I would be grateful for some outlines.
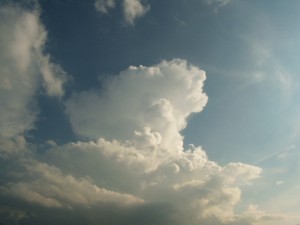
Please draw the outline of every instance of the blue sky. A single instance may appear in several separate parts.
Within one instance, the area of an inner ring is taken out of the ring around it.
[[[299,196],[299,141],[299,66],[300,34],[298,26],[300,2],[293,0],[284,1],[276,0],[253,1],[239,0],[117,0],[61,1],[37,0],[33,1],[3,1],[0,5],[0,106],[0,161],[3,166],[0,175],[0,217],[3,224],[58,224],[64,221],[71,224],[181,224],[247,224],[251,225],[286,224],[299,224]]]

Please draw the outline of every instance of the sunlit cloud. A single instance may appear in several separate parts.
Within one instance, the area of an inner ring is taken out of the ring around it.
[[[256,182],[263,182],[264,171],[258,166],[240,162],[229,162],[222,165],[216,161],[209,158],[205,148],[193,144],[187,145],[182,131],[187,127],[191,115],[202,112],[208,101],[208,97],[204,90],[206,75],[205,71],[183,59],[160,60],[154,65],[133,65],[113,75],[102,79],[101,87],[88,88],[82,91],[73,91],[72,95],[62,98],[65,94],[64,85],[69,79],[62,67],[52,62],[50,54],[45,53],[47,30],[41,22],[39,8],[29,9],[14,4],[0,7],[0,46],[3,51],[0,52],[0,123],[0,179],[0,223],[9,224],[100,224],[111,224],[180,225],[184,224],[223,225],[256,225],[283,224],[297,221],[298,198],[292,198],[300,191],[298,186],[273,201],[278,206],[277,210],[269,210],[249,200],[240,208],[245,188],[251,189]],[[34,128],[40,111],[37,99],[41,94],[47,97],[56,97],[64,106],[63,110],[74,133],[74,140],[63,144],[49,138],[43,143],[48,149],[41,152],[40,144],[35,143],[25,134]],[[271,81],[268,73],[282,67],[276,67],[272,70],[263,70],[263,66],[272,61],[272,50],[249,44],[252,56],[258,57],[254,71],[251,86]],[[138,0],[123,0],[122,4],[125,24],[132,25],[151,9]],[[275,72],[273,79],[278,81],[286,91],[294,88],[295,80],[285,69]],[[119,2],[112,0],[97,0],[94,7],[101,13],[108,14]],[[292,144],[289,149],[270,154],[259,161],[275,160],[284,161],[297,146]],[[288,179],[272,179],[273,188],[284,188],[289,180]],[[294,210],[290,213],[284,214],[278,210],[280,203]],[[220,7],[232,2],[227,0],[206,2]]]
[[[131,66],[106,82],[103,90],[91,90],[76,94],[66,102],[66,110],[75,131],[79,135],[90,139],[90,141],[78,141],[59,146],[52,142],[48,142],[52,148],[42,155],[34,154],[24,139],[20,139],[23,153],[15,153],[13,157],[6,159],[5,182],[1,187],[2,196],[20,199],[25,204],[39,205],[45,208],[77,209],[85,206],[98,208],[107,205],[117,214],[123,214],[127,211],[146,207],[153,204],[168,209],[157,218],[159,224],[166,220],[173,224],[182,224],[183,220],[173,216],[170,212],[184,216],[184,221],[190,224],[222,224],[251,223],[260,219],[249,214],[236,214],[235,208],[240,200],[243,186],[251,185],[253,181],[260,176],[261,168],[241,163],[232,163],[222,166],[208,159],[204,149],[192,145],[186,150],[183,146],[184,137],[179,132],[187,126],[187,118],[191,113],[200,112],[207,102],[207,97],[203,90],[205,72],[181,59],[175,59],[170,61],[163,61],[153,66]],[[155,210],[150,208],[148,213],[155,216]]]

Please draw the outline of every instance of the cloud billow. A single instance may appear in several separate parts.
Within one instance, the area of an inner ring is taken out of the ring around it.
[[[205,72],[181,59],[176,59],[169,61],[163,61],[156,65],[150,67],[140,66],[131,66],[106,82],[105,86],[100,90],[91,90],[76,94],[66,102],[66,110],[74,130],[79,135],[91,139],[91,142],[79,142],[54,149],[47,156],[48,163],[52,163],[60,167],[64,167],[63,159],[72,156],[72,161],[79,165],[90,162],[84,169],[65,168],[68,173],[72,172],[78,176],[92,176],[94,182],[107,188],[137,196],[147,203],[163,203],[179,214],[186,215],[190,224],[196,224],[200,222],[207,222],[213,218],[214,223],[229,223],[238,219],[234,211],[235,205],[239,202],[241,193],[241,186],[251,184],[252,180],[260,175],[261,169],[256,167],[240,163],[231,163],[223,167],[208,159],[206,153],[199,147],[191,146],[189,150],[183,148],[183,137],[179,132],[187,126],[186,120],[191,113],[201,112],[207,101],[207,97],[203,90]]]
[[[44,85],[46,93],[50,96],[63,96],[64,74],[59,66],[50,62],[50,56],[43,54],[43,48],[46,38],[46,31],[40,22],[38,11],[31,11],[15,6],[1,7],[0,16],[0,28],[6,32],[0,38],[0,44],[4,51],[0,53],[0,58],[5,60],[0,69],[1,81],[1,117],[0,162],[2,166],[0,185],[0,213],[3,222],[18,224],[58,224],[62,223],[77,224],[155,224],[160,225],[179,224],[258,224],[263,221],[278,218],[266,214],[251,206],[242,213],[236,213],[235,208],[240,200],[243,186],[250,185],[261,173],[261,168],[241,163],[230,163],[221,167],[217,162],[209,160],[204,150],[199,146],[191,146],[184,150],[184,138],[180,132],[187,126],[187,118],[193,113],[201,112],[208,99],[202,88],[206,77],[204,71],[182,59],[164,60],[153,66],[132,66],[107,80],[101,90],[94,89],[75,94],[65,102],[66,113],[75,132],[81,140],[58,145],[50,141],[52,147],[43,154],[37,153],[39,146],[26,140],[24,132],[31,129],[38,115],[38,107],[35,100],[38,89]]]
[[[205,77],[205,72],[196,67],[189,65],[185,60],[175,59],[170,61],[163,61],[157,65],[150,67],[141,66],[137,67],[132,66],[107,82],[105,87],[100,91],[93,90],[77,94],[66,103],[66,110],[75,132],[79,135],[95,139],[103,137],[109,140],[115,139],[124,141],[133,139],[144,142],[141,144],[153,145],[162,149],[171,150],[182,150],[183,138],[179,132],[186,127],[186,118],[192,113],[201,111],[207,102],[207,96],[202,90]]]

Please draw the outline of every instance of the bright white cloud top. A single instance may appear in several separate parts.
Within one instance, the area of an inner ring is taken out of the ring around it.
[[[149,143],[142,143],[147,145],[173,152],[182,151],[183,145],[183,138],[180,133],[186,126],[186,119],[192,113],[201,111],[207,102],[207,96],[203,92],[203,83],[205,79],[205,72],[189,64],[185,60],[175,59],[171,61],[162,61],[160,64],[149,67],[141,66],[137,67],[131,66],[127,69],[107,82],[103,90],[93,90],[75,95],[74,97],[67,102],[67,110],[74,130],[80,135],[96,139],[103,137],[110,139],[124,140],[131,140],[133,137]]]
[[[206,78],[205,71],[183,59],[162,60],[153,66],[130,66],[117,74],[102,79],[102,86],[74,92],[71,96],[63,98],[65,94],[64,85],[67,80],[67,75],[59,65],[53,63],[49,54],[45,53],[47,34],[47,30],[40,20],[40,12],[38,7],[30,9],[14,4],[0,7],[0,125],[0,161],[2,168],[0,175],[0,209],[0,223],[9,224],[39,224],[46,218],[55,218],[55,221],[49,220],[46,224],[60,224],[75,217],[75,224],[119,224],[194,225],[198,224],[209,225],[254,225],[283,224],[287,221],[296,221],[296,214],[268,212],[259,208],[254,200],[243,203],[243,194],[245,189],[249,189],[259,179],[263,179],[263,171],[260,167],[239,162],[230,162],[223,165],[210,159],[203,148],[192,144],[187,148],[184,142],[183,130],[187,127],[189,117],[193,114],[202,112],[208,101],[208,97],[203,89]],[[26,133],[34,128],[40,111],[37,99],[41,95],[58,98],[64,106],[64,113],[69,120],[77,140],[57,145],[53,140],[49,140],[43,145],[31,142]],[[144,15],[150,8],[144,5],[138,0],[124,0],[122,5],[126,24],[134,25],[136,19]],[[116,6],[117,0],[96,0],[95,7],[99,12],[106,13]],[[231,1],[206,1],[225,5]],[[274,186],[285,186],[285,181],[279,180]]]

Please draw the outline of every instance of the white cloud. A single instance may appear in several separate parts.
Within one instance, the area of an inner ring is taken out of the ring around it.
[[[125,20],[127,24],[133,25],[136,19],[146,14],[150,7],[149,5],[141,5],[143,4],[139,1],[141,0],[124,0],[123,3],[123,11]]]
[[[115,203],[119,205],[136,204],[140,204],[144,202],[142,200],[130,195],[117,193],[117,192],[107,190],[103,188],[100,188],[86,178],[77,179],[70,175],[63,175],[61,171],[57,168],[49,165],[32,160],[24,163],[25,172],[20,172],[20,175],[27,180],[16,182],[17,183],[11,182],[4,187],[1,188],[1,192],[6,195],[16,196],[29,202],[35,203],[47,207],[71,207],[74,205],[88,206],[94,203],[103,202]]]
[[[108,10],[115,7],[115,0],[96,0],[95,2],[95,6],[96,10],[102,13],[108,13]]]
[[[40,68],[41,73],[43,80],[43,85],[47,93],[47,95],[60,97],[64,95],[64,91],[63,86],[66,83],[67,79],[67,75],[59,65],[52,63],[51,62],[48,55],[46,56],[41,57]]]
[[[37,81],[36,60],[35,62],[36,53],[43,43],[45,38],[45,33],[40,27],[36,18],[36,13],[25,12],[18,8],[5,7],[0,9],[0,29],[2,34],[0,38],[1,53],[0,54],[0,75],[1,79],[0,86],[0,92],[1,112],[0,110],[1,125],[0,132],[1,136],[10,137],[31,128],[36,116],[36,112],[34,109],[33,98],[37,85]]]
[[[139,66],[131,66],[107,82],[104,90],[90,90],[75,95],[65,104],[74,130],[79,134],[93,141],[73,142],[60,146],[49,139],[48,144],[50,148],[45,154],[38,153],[38,146],[26,142],[22,134],[32,128],[37,115],[35,100],[36,91],[43,85],[49,96],[62,96],[65,75],[59,67],[51,62],[48,55],[43,54],[43,49],[46,39],[46,32],[39,20],[38,11],[29,11],[14,5],[0,8],[0,27],[2,34],[0,40],[1,51],[0,56],[0,95],[1,106],[0,151],[1,172],[0,191],[0,199],[12,199],[9,203],[17,207],[25,207],[33,210],[32,214],[26,214],[26,218],[31,215],[38,216],[39,210],[34,210],[33,205],[59,210],[82,207],[91,209],[101,206],[116,210],[114,216],[138,214],[148,206],[146,214],[155,215],[154,205],[164,206],[167,210],[160,212],[159,217],[151,217],[152,224],[240,224],[257,224],[267,218],[271,221],[274,217],[250,207],[245,213],[236,213],[235,208],[240,200],[243,186],[249,185],[260,176],[261,168],[241,163],[231,163],[222,167],[209,159],[202,148],[191,145],[189,149],[183,149],[183,137],[180,132],[186,127],[188,116],[202,110],[208,100],[203,90],[205,72],[181,59],[165,61],[151,67]],[[128,20],[129,24],[145,12],[140,6],[138,1],[124,1],[124,7],[130,7]],[[137,217],[126,217],[128,223],[135,222]],[[122,223],[107,222],[107,224],[124,224]],[[9,212],[24,212],[13,209]],[[20,220],[25,218],[25,214],[21,214]],[[172,218],[169,223],[165,222],[167,218]],[[14,154],[9,158],[7,152]]]
[[[214,217],[215,224],[230,223],[243,217],[235,213],[235,207],[240,200],[241,196],[241,188],[245,185],[251,184],[251,181],[259,176],[261,169],[256,167],[240,163],[231,163],[223,167],[208,159],[204,151],[199,147],[192,147],[183,152],[178,152],[174,154],[164,151],[153,152],[153,146],[147,146],[145,144],[141,150],[134,142],[126,142],[108,141],[101,139],[95,142],[79,142],[53,148],[40,160],[59,168],[67,174],[71,173],[78,177],[84,177],[89,176],[97,186],[103,187],[107,190],[115,190],[122,193],[128,193],[138,199],[142,199],[147,203],[160,203],[172,206],[176,210],[178,214],[186,215],[189,219],[189,224],[207,223]]]
[[[174,154],[164,151],[155,154],[152,147],[144,145],[142,150],[133,142],[126,142],[108,141],[101,139],[96,142],[80,142],[72,143],[62,146],[55,146],[43,156],[35,156],[28,154],[13,162],[19,164],[10,168],[10,179],[6,184],[1,186],[1,195],[13,196],[28,202],[51,208],[71,208],[79,206],[85,206],[92,207],[96,204],[123,206],[129,207],[157,203],[168,205],[176,210],[178,214],[187,215],[191,224],[206,223],[214,218],[216,224],[229,223],[236,220],[234,209],[240,198],[242,186],[248,184],[260,174],[259,168],[239,163],[232,163],[222,167],[209,160],[202,148],[192,146],[184,152],[178,152]]]
[[[236,214],[235,208],[241,198],[242,186],[251,184],[253,180],[259,177],[261,169],[257,167],[240,163],[230,163],[222,167],[215,162],[209,160],[206,154],[201,148],[191,145],[190,149],[183,149],[183,138],[179,132],[186,127],[186,119],[191,113],[200,112],[207,102],[207,96],[202,90],[205,77],[205,72],[183,60],[177,59],[169,61],[164,61],[151,67],[141,66],[137,67],[131,66],[107,82],[105,87],[101,91],[91,90],[75,95],[66,103],[67,111],[74,129],[79,134],[97,141],[79,142],[56,148],[49,152],[43,160],[60,168],[64,168],[67,173],[72,172],[78,176],[91,176],[96,184],[102,185],[106,188],[131,194],[148,202],[162,202],[175,208],[179,215],[184,215],[188,218],[189,224],[223,224],[221,223],[236,224],[240,221],[254,221],[253,217]],[[76,165],[86,164],[84,168],[77,168],[71,165],[65,166],[64,161],[71,158]],[[134,183],[127,181],[134,179]]]
[[[149,11],[150,7],[149,5],[143,5],[140,0],[122,0],[122,5],[124,20],[126,25],[134,25],[135,21],[139,18],[143,16]],[[116,4],[116,0],[96,0],[95,3],[95,9],[101,13],[107,14],[109,10],[115,8]]]
[[[149,139],[149,134],[151,137],[151,142],[159,142],[159,147],[164,150],[176,152],[182,150],[183,140],[180,131],[186,127],[186,119],[192,113],[201,111],[207,102],[207,96],[203,92],[203,83],[205,79],[205,72],[196,67],[190,65],[184,60],[177,59],[169,61],[164,61],[152,67],[141,66],[137,67],[132,66],[107,82],[106,88],[100,91],[93,90],[84,92],[76,95],[68,101],[66,105],[68,114],[75,132],[80,135],[95,139],[102,137],[110,139],[114,138],[118,140]],[[146,133],[142,130],[146,129]]]
[[[49,60],[49,56],[44,54],[43,50],[47,35],[45,30],[39,20],[39,14],[38,10],[27,10],[15,5],[13,6],[2,6],[0,9],[0,31],[1,29],[0,46],[1,50],[0,55],[0,102],[1,106],[0,115],[0,121],[1,125],[0,132],[0,136],[6,137],[13,137],[27,130],[32,128],[38,112],[35,100],[35,94],[42,82],[49,96],[61,96],[64,94],[63,87],[66,77],[63,71]]]
[[[203,92],[203,83],[205,79],[205,73],[197,67],[190,65],[185,60],[176,59],[169,61],[164,61],[152,67],[132,66],[107,82],[105,89],[98,91],[88,91],[76,95],[67,102],[67,111],[71,118],[72,125],[79,134],[97,139],[96,141],[71,143],[61,146],[52,144],[52,148],[43,155],[36,154],[30,150],[25,140],[21,138],[3,144],[0,148],[18,148],[23,149],[23,154],[17,154],[6,162],[4,172],[5,181],[1,186],[2,195],[13,197],[48,208],[71,208],[81,206],[93,207],[95,205],[103,205],[131,207],[143,207],[148,204],[162,204],[167,206],[179,215],[184,215],[189,224],[207,223],[222,224],[222,223],[233,224],[243,216],[235,213],[235,208],[241,197],[242,186],[249,184],[260,175],[261,169],[256,167],[239,163],[231,163],[222,167],[215,162],[209,160],[206,154],[201,148],[191,145],[189,149],[183,150],[183,138],[180,133],[187,123],[186,119],[191,113],[200,112],[206,103],[207,97]],[[163,217],[171,217],[167,214]]]
[[[271,225],[275,223],[280,224],[285,224],[287,217],[282,214],[276,214],[270,215],[260,210],[259,209],[257,205],[249,205],[248,207],[238,219],[240,225],[241,224],[248,224],[267,225]]]
[[[25,139],[22,135],[18,135],[14,137],[0,137],[0,159],[3,158],[8,158],[13,155],[22,155],[22,154],[27,152],[27,143]]]

